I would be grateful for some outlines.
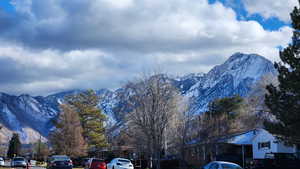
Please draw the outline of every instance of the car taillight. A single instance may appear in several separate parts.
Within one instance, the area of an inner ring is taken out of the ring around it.
[[[98,165],[98,167],[96,168],[106,169],[106,163],[102,162]]]

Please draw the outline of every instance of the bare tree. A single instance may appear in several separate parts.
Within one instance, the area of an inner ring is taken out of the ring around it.
[[[171,124],[180,112],[179,103],[181,99],[179,91],[170,83],[165,75],[155,75],[151,76],[145,76],[136,82],[129,82],[125,87],[130,93],[127,103],[127,105],[131,110],[127,115],[127,125],[134,129],[132,132],[139,133],[136,137],[136,141],[146,141],[145,146],[149,152],[151,158],[152,158],[156,168],[159,169],[160,167],[160,162],[161,154],[165,146],[166,141],[166,137],[167,131],[171,125]]]
[[[170,150],[168,151],[172,151],[172,154],[178,154],[180,159],[180,164],[182,168],[188,167],[183,163],[185,159],[186,149],[186,143],[192,139],[196,138],[197,125],[196,120],[197,117],[189,111],[188,110],[188,101],[185,101],[180,105],[181,111],[174,116],[174,118],[171,122],[171,124],[168,131],[166,135],[168,139],[167,140],[167,145],[170,146]]]

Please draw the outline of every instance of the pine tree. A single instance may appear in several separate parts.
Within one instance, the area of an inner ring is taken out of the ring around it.
[[[237,126],[234,125],[236,118],[239,114],[239,110],[243,103],[243,99],[239,96],[232,96],[234,97],[229,97],[213,100],[209,105],[209,110],[206,114],[206,118],[210,118],[206,120],[214,122],[212,127],[213,131],[211,134],[218,137],[224,135],[229,134],[237,129]]]
[[[55,153],[60,154],[65,154],[72,157],[77,157],[85,155],[86,149],[86,145],[84,139],[82,135],[82,128],[80,122],[79,117],[77,113],[73,108],[68,105],[61,105],[61,112],[59,117],[55,123],[56,130],[53,131],[50,135],[49,140],[52,145],[55,152]]]
[[[87,91],[80,93],[76,95],[68,96],[66,99],[68,103],[68,104],[72,105],[78,114],[80,118],[80,120],[83,130],[83,135],[88,144],[89,148],[95,148],[97,149],[102,148],[107,146],[107,143],[105,133],[104,123],[106,119],[106,117],[101,111],[98,107],[99,102],[99,98],[93,90],[87,90]]]
[[[276,120],[270,121],[265,122],[265,126],[268,131],[278,136],[278,137],[286,142],[295,143],[300,143],[300,54],[300,8],[295,7],[291,15],[292,22],[292,26],[294,30],[291,44],[282,51],[280,51],[280,56],[281,62],[273,64],[278,71],[278,78],[279,84],[278,86],[270,85],[267,86],[268,93],[266,96],[265,102],[269,109],[271,114],[275,116]]]
[[[9,143],[9,149],[8,147],[7,157],[11,158],[15,156],[19,156],[21,151],[21,143],[19,138],[19,134],[15,133],[14,133]]]

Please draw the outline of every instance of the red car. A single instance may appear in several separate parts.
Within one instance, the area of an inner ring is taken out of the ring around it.
[[[89,163],[88,169],[106,169],[106,164],[104,160],[95,158],[92,158]]]

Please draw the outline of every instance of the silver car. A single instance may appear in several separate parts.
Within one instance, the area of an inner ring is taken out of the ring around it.
[[[27,165],[25,158],[21,157],[14,157],[11,161],[11,167],[26,167]]]

